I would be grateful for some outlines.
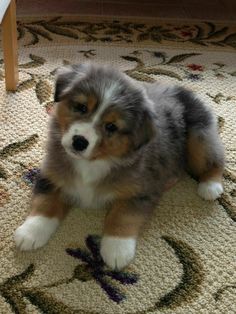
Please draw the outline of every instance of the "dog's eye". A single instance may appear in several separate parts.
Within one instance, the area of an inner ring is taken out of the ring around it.
[[[74,104],[72,107],[73,111],[76,112],[80,112],[82,114],[86,114],[88,110],[86,105],[84,104]]]
[[[105,130],[109,133],[113,133],[117,131],[118,129],[118,127],[113,123],[106,123],[105,126]]]

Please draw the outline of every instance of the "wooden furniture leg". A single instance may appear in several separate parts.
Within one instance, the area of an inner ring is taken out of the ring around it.
[[[17,39],[16,16],[16,9],[15,0],[11,0],[11,2],[5,14],[2,22],[3,42],[4,61],[5,67],[5,76],[6,90],[11,91],[16,90],[18,81],[18,67],[17,44]]]

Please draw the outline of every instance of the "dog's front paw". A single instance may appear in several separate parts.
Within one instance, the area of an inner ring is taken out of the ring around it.
[[[16,245],[19,249],[24,251],[36,249],[41,247],[45,245],[48,241],[51,236],[57,228],[59,224],[58,218],[49,218],[42,216],[29,216],[26,220],[21,226],[16,229],[14,236],[15,241]]]
[[[128,265],[131,262],[135,255],[136,243],[136,239],[134,238],[122,238],[111,236],[104,236],[102,239],[101,244],[101,248],[100,252],[103,259],[106,264],[113,269],[121,269]]]

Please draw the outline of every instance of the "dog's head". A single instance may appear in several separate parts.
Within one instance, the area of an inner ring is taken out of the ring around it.
[[[91,160],[98,159],[121,158],[127,156],[132,152],[141,148],[142,146],[150,141],[154,134],[154,127],[152,115],[147,103],[149,102],[142,89],[136,86],[123,74],[118,71],[106,66],[98,66],[91,64],[83,64],[79,65],[69,66],[60,70],[57,77],[55,89],[55,102],[58,102],[55,113],[62,134],[61,143],[68,154],[76,158],[82,158]]]

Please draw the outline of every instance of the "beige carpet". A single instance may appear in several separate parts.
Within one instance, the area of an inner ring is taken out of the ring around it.
[[[236,25],[201,23],[160,22],[155,25],[137,21],[90,21],[85,19],[64,17],[55,19],[39,18],[18,21],[19,39],[20,84],[17,93],[5,93],[3,71],[0,72],[0,124],[0,208],[0,313],[39,313],[62,314],[66,313],[99,314],[128,313],[132,314],[151,313],[186,314],[215,313],[236,314],[236,208],[235,204],[236,190],[236,128]],[[186,86],[196,91],[215,111],[219,120],[219,129],[226,148],[227,165],[224,177],[225,193],[218,202],[205,202],[196,195],[197,183],[188,176],[164,196],[149,227],[144,233],[139,243],[136,258],[133,264],[122,272],[112,272],[104,266],[98,254],[99,240],[104,215],[104,211],[87,211],[80,209],[71,212],[56,234],[45,248],[32,253],[21,253],[16,250],[12,240],[14,231],[27,215],[31,186],[43,155],[47,124],[52,106],[54,70],[63,64],[81,62],[89,59],[97,62],[113,64],[134,78],[146,81],[164,80]]]

